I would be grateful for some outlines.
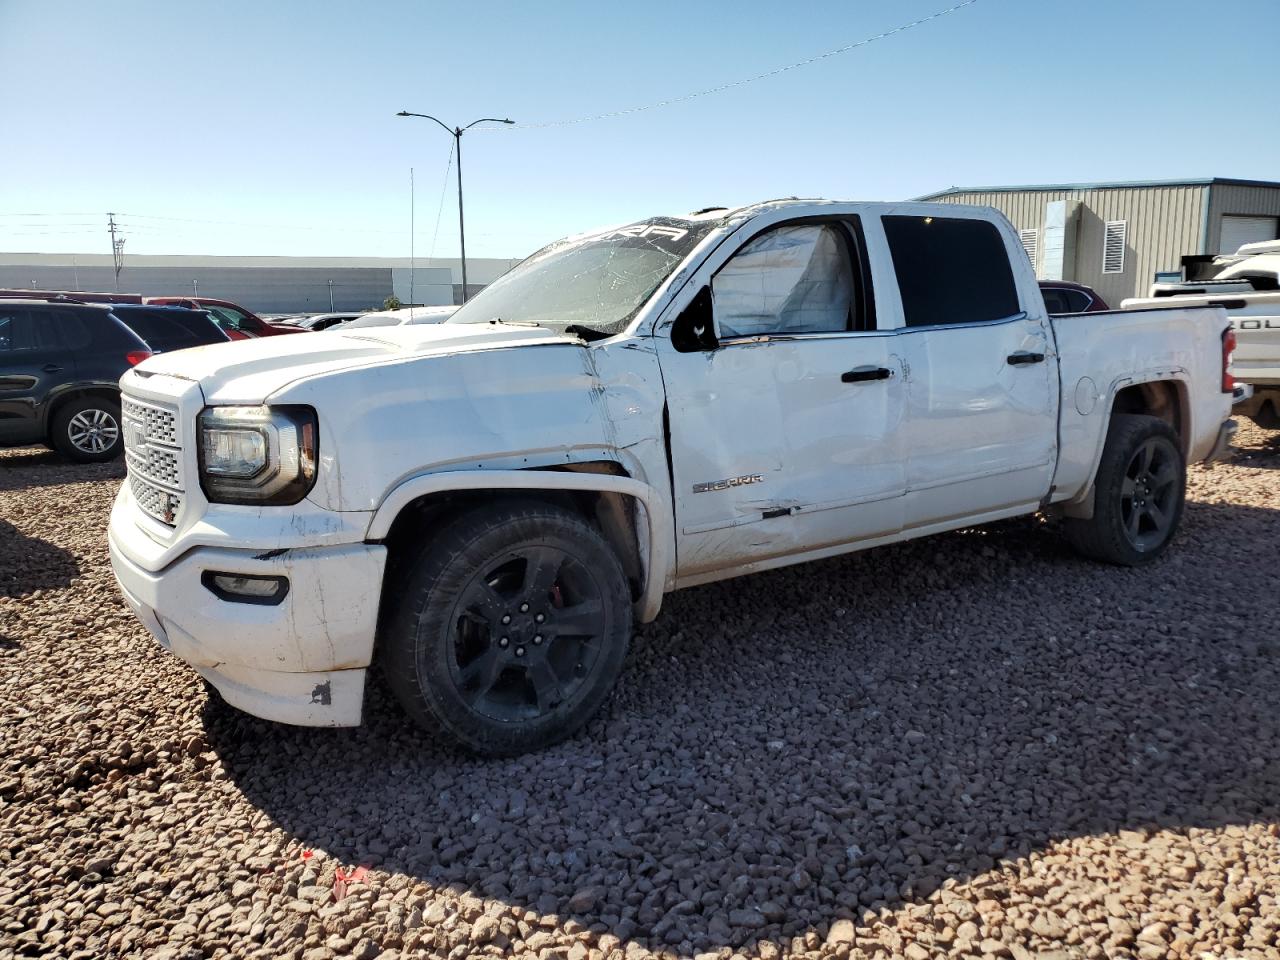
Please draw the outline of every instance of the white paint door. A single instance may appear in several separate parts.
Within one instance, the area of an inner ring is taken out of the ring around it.
[[[979,219],[888,216],[881,219],[895,266],[905,325],[898,336],[907,366],[906,481],[905,526],[910,528],[1035,505],[1049,493],[1056,456],[1057,406],[1056,370],[1043,300],[1022,309],[1009,259],[1021,255],[991,222]]]
[[[868,328],[861,271],[852,267],[857,237],[840,225],[806,224],[794,229],[785,225],[751,240],[721,267],[701,298],[713,311],[720,342],[714,348],[684,352],[665,340],[658,345],[668,400],[677,534],[678,577],[683,581],[712,578],[720,571],[901,530],[905,475],[900,433],[904,407],[903,371],[892,334]]]
[[[906,526],[912,527],[1039,502],[1049,491],[1056,454],[1056,383],[1051,383],[1052,364],[1043,320],[1024,317],[1001,323],[910,331],[902,333],[910,376],[907,389],[909,416],[905,431],[908,456]]]

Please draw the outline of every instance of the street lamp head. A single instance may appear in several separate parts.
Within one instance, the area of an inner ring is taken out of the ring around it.
[[[405,117],[412,115],[408,112],[403,110],[395,114],[395,115],[399,117]]]
[[[516,122],[510,119],[505,119],[501,121],[501,122],[508,125],[514,125],[515,123]]]

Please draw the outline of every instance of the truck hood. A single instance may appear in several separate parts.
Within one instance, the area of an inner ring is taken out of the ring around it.
[[[160,374],[199,382],[207,403],[261,403],[290,383],[343,370],[479,350],[581,342],[576,338],[545,328],[485,323],[375,327],[344,332],[325,331],[301,336],[261,338],[196,347],[152,357],[134,369],[139,377]]]

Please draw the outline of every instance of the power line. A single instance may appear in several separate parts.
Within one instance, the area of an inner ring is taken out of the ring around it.
[[[442,216],[442,212],[454,155],[454,144],[451,142],[441,189],[436,221],[428,259],[433,258],[439,229]]]
[[[779,75],[853,50],[904,32],[954,13],[979,1],[964,0],[948,8],[881,33],[802,60],[775,68],[765,72],[691,93],[625,109],[571,119],[534,123],[516,123],[515,127],[525,129],[541,129],[574,125],[599,120],[616,118],[685,102]]]

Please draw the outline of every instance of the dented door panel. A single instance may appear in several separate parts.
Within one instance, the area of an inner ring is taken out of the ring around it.
[[[1043,318],[1020,317],[1000,323],[903,331],[902,338],[911,372],[907,394],[907,526],[923,525],[951,517],[972,515],[1040,501],[1048,494],[1056,457],[1057,390],[1055,362]],[[1012,364],[1008,359],[1022,354],[1043,357],[1038,363]]]
[[[899,429],[903,407],[901,361],[890,352],[892,336],[842,334],[725,345],[707,353],[662,352],[669,407],[680,577],[894,532],[901,529],[905,476]],[[883,380],[845,382],[843,375],[859,368],[887,368],[892,374]]]

